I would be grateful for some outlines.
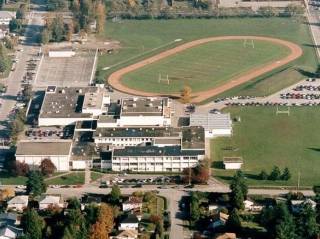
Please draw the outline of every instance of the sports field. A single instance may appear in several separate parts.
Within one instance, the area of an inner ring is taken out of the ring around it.
[[[301,176],[301,185],[307,186],[311,186],[320,182],[320,130],[318,123],[320,116],[320,108],[316,107],[291,107],[289,116],[285,114],[276,115],[276,107],[233,107],[224,110],[231,113],[234,118],[240,116],[241,122],[234,122],[234,135],[230,138],[218,138],[213,140],[211,144],[213,165],[214,169],[213,174],[219,178],[228,180],[230,176],[234,174],[234,170],[228,170],[220,169],[222,161],[224,156],[238,156],[243,157],[244,163],[242,169],[247,175],[249,184],[254,185],[296,185],[298,180],[298,173],[300,170]],[[288,182],[284,181],[265,181],[257,180],[257,176],[261,170],[265,170],[269,173],[276,164],[281,170],[288,166],[292,174],[292,178]]]
[[[229,35],[238,35],[267,36],[291,41],[301,46],[304,52],[302,57],[286,66],[264,75],[257,79],[244,84],[231,91],[226,93],[232,95],[264,95],[272,93],[296,82],[304,77],[301,70],[312,72],[317,68],[317,62],[312,44],[312,40],[309,33],[308,26],[291,18],[266,18],[262,19],[258,18],[235,18],[233,19],[196,19],[158,20],[124,20],[118,23],[108,21],[106,25],[105,37],[120,41],[122,48],[114,53],[100,56],[98,64],[99,78],[105,78],[115,71],[136,62],[182,44],[193,40],[207,37]],[[175,39],[183,39],[183,42],[174,42]],[[101,70],[105,67],[111,67],[109,70]]]
[[[245,40],[227,40],[223,41],[211,42],[191,48],[176,54],[127,74],[123,78],[122,83],[127,86],[134,89],[158,93],[177,93],[186,85],[190,86],[194,92],[203,91],[220,85],[231,80],[235,77],[243,74],[254,68],[270,62],[278,60],[289,54],[289,49],[283,46],[266,41],[254,40],[253,42],[248,40],[245,45]]]

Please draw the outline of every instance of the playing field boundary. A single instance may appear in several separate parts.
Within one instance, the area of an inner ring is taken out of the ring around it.
[[[222,93],[228,90],[260,76],[275,69],[299,58],[304,53],[300,46],[292,42],[276,38],[257,36],[221,36],[219,37],[212,37],[200,39],[185,43],[179,46],[162,52],[158,54],[123,68],[112,73],[108,78],[108,82],[111,86],[120,91],[128,94],[140,96],[169,96],[176,97],[180,95],[176,94],[166,94],[156,93],[132,89],[122,84],[122,77],[126,74],[170,56],[178,53],[190,48],[210,42],[229,40],[258,40],[267,41],[287,47],[290,51],[290,54],[279,60],[270,62],[256,68],[252,69],[238,77],[232,79],[224,84],[205,91],[195,92],[193,95],[192,103],[199,103],[207,99]]]

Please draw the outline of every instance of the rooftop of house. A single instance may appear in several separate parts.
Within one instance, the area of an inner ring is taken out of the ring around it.
[[[14,18],[16,17],[16,13],[15,12],[7,11],[0,11],[0,19],[5,19]]]
[[[137,128],[116,127],[118,128],[97,128],[97,129],[94,134],[94,137],[112,137],[133,138],[155,138],[166,137],[171,138],[169,137],[179,138],[181,134],[181,130],[177,128],[167,127],[157,127],[151,128],[147,127],[145,128],[140,127],[142,128],[135,127]]]
[[[39,117],[42,118],[90,118],[91,114],[82,113],[82,109],[84,102],[86,92],[87,93],[94,93],[98,91],[98,87],[62,87],[48,86],[43,103],[41,109]]]
[[[121,221],[121,224],[126,224],[135,223],[139,223],[139,221],[136,215],[134,214],[128,213],[130,214],[128,214],[125,216],[124,217]]]
[[[29,196],[25,195],[19,195],[21,196],[16,196],[7,202],[8,205],[13,204],[28,204],[28,202]]]
[[[61,155],[69,155],[71,148],[72,143],[71,139],[70,141],[64,140],[66,141],[18,141],[17,146],[16,155],[46,155],[50,156]]]
[[[126,156],[179,156],[193,156],[204,155],[206,151],[202,150],[182,150],[180,146],[166,146],[162,147],[152,146],[129,146],[124,148],[118,149],[114,149],[113,153],[113,157]]]
[[[168,116],[166,111],[167,111],[170,106],[170,100],[167,98],[156,98],[152,97],[144,98],[139,98],[135,97],[133,98],[126,98],[122,99],[121,104],[121,116],[160,116],[164,115]]]
[[[231,117],[229,113],[225,114],[213,114],[207,113],[209,114],[191,114],[190,117],[190,126],[200,126],[204,127],[205,130],[220,129],[232,129],[232,122]]]
[[[0,227],[0,238],[17,238],[23,234],[23,229],[19,228],[9,225],[4,225]]]
[[[138,204],[142,203],[142,199],[141,197],[131,196],[123,203],[126,204]]]
[[[39,204],[60,204],[64,202],[63,198],[59,195],[44,195],[39,198]]]
[[[125,231],[121,231],[117,236],[117,238],[137,238],[138,236],[138,231],[136,230],[123,230]]]
[[[191,127],[183,127],[182,130],[182,148],[185,149],[204,149],[205,147],[205,135],[204,128],[201,126],[195,126]]]

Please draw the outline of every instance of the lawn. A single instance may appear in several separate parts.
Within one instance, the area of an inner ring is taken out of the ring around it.
[[[232,117],[240,117],[242,122],[235,122],[233,128],[233,136],[230,138],[223,137],[212,140],[211,150],[214,170],[213,175],[223,180],[229,180],[235,171],[221,169],[223,156],[241,156],[244,161],[242,169],[247,175],[247,180],[250,185],[289,185],[293,186],[297,184],[299,171],[301,176],[300,186],[311,186],[320,182],[320,149],[319,145],[320,139],[320,128],[316,126],[320,116],[320,108],[316,107],[290,107],[290,116],[284,114],[276,115],[276,107],[233,107],[224,110],[231,113]],[[275,164],[282,170],[287,166],[290,170],[292,176],[289,181],[263,181],[256,179],[261,170],[265,170],[269,173]]]
[[[95,181],[103,177],[105,175],[102,173],[91,171],[91,180],[94,181]]]
[[[73,185],[84,184],[85,177],[85,173],[83,172],[75,172],[64,176],[59,177],[52,179],[46,181],[47,184],[52,185]]]
[[[1,172],[0,175],[0,185],[25,185],[27,180],[27,177],[20,176],[14,177],[7,173],[3,172]]]
[[[271,62],[278,60],[289,54],[289,49],[280,45],[265,41],[254,41],[254,48],[250,45],[244,46],[244,40],[229,40],[225,41],[210,42],[184,51],[127,74],[123,78],[123,83],[131,88],[150,92],[163,93],[176,93],[180,91],[184,85],[188,85],[192,88],[193,92],[204,91],[218,86],[229,81],[238,76],[244,74],[250,70]],[[169,84],[163,81],[159,83],[159,73],[164,80],[167,74],[169,77]]]
[[[105,37],[111,39],[120,41],[122,48],[113,54],[106,54],[99,57],[98,66],[99,74],[104,78],[116,70],[167,49],[189,41],[211,36],[232,35],[248,35],[269,36],[291,41],[300,45],[304,51],[304,55],[290,64],[240,86],[226,93],[230,95],[265,95],[277,91],[298,81],[303,78],[306,73],[310,72],[314,72],[318,64],[309,30],[307,25],[292,18],[235,18],[231,19],[186,19],[164,20],[124,20],[119,23],[115,23],[108,21],[106,25]],[[180,42],[172,42],[176,39],[184,39]],[[103,68],[113,66],[108,70],[102,70]],[[186,69],[190,65],[187,62]]]

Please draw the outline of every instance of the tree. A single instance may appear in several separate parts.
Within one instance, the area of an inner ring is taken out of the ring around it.
[[[281,172],[279,168],[280,167],[274,166],[269,176],[269,180],[273,180],[276,181],[274,180],[279,180],[281,175]]]
[[[110,193],[110,201],[115,204],[119,203],[119,202],[121,195],[121,191],[119,186],[115,184],[115,185],[112,186],[112,189]]]
[[[96,223],[91,226],[90,233],[90,239],[106,239],[108,238],[108,234],[112,231],[114,223],[114,219],[112,207],[108,205],[103,203],[100,207],[99,214]]]
[[[268,6],[264,7],[260,7],[258,10],[258,14],[259,12],[261,16],[266,17],[272,17],[276,16],[276,13],[275,8]]]
[[[49,30],[45,28],[41,33],[41,38],[40,40],[42,44],[46,44],[49,43],[51,37],[50,34]]]
[[[0,43],[0,73],[3,73],[8,70],[10,64],[10,60],[8,56],[6,48],[3,43]]]
[[[21,4],[16,13],[16,19],[24,19],[26,16],[26,12],[27,8],[26,4]]]
[[[87,239],[87,230],[86,221],[80,210],[81,209],[70,209],[68,212],[66,220],[66,227],[65,227],[63,239],[75,238],[80,239]]]
[[[287,181],[291,178],[291,174],[288,168],[286,167],[283,172],[281,176],[281,179]]]
[[[241,230],[241,221],[239,216],[238,211],[235,207],[231,212],[226,223],[226,227],[227,227],[229,231],[233,231],[238,232]]]
[[[66,6],[66,1],[64,0],[47,0],[47,10],[50,11],[55,11],[64,9]]]
[[[319,227],[317,223],[316,216],[316,214],[311,205],[307,203],[308,204],[303,205],[297,216],[296,223],[296,232],[298,236],[298,238],[316,239],[319,233]]]
[[[36,196],[40,195],[46,191],[47,186],[44,181],[42,174],[38,171],[31,171],[28,176],[28,178],[26,184],[27,188],[26,190],[28,194],[32,194],[35,196]]]
[[[30,171],[29,166],[28,164],[24,162],[16,161],[15,163],[15,167],[13,173],[15,174],[13,175],[20,176],[27,176],[29,172]]]
[[[232,182],[231,180],[230,188],[232,192],[232,188],[236,186],[237,185],[239,185],[241,189],[243,196],[244,199],[248,198],[247,197],[248,191],[248,187],[245,181],[245,178],[243,172],[240,170],[238,170],[233,177]]]
[[[233,208],[240,209],[244,209],[244,202],[243,204],[244,198],[243,193],[239,184],[237,184],[230,190],[232,190],[230,196],[230,203]]]
[[[99,208],[96,204],[92,203],[88,205],[85,208],[84,213],[85,211],[85,216],[87,227],[88,227],[96,222],[99,214]]]
[[[50,159],[47,158],[42,160],[40,165],[39,167],[41,171],[41,173],[45,176],[51,175],[56,171],[56,167],[55,166]]]
[[[73,197],[69,199],[68,202],[68,209],[81,209],[81,204],[79,200],[75,197]]]
[[[21,30],[22,26],[22,24],[21,20],[15,18],[13,19],[9,22],[9,28],[10,32],[18,31]]]
[[[267,180],[268,179],[268,175],[265,170],[262,170],[259,175],[259,179],[262,180]]]
[[[191,193],[190,206],[190,213],[191,221],[194,222],[198,221],[200,217],[199,204],[199,199],[196,193],[197,192],[193,192]]]
[[[267,208],[262,211],[261,217],[262,221],[261,221],[263,226],[264,225],[267,230],[269,235],[270,235],[270,238],[283,239],[291,238],[294,239],[296,238],[294,221],[292,216],[289,212],[287,205],[283,203],[278,203],[275,207],[271,208]]]
[[[304,12],[304,8],[302,6],[295,4],[290,4],[286,7],[285,12],[287,12],[289,16],[294,17],[292,16],[302,15]]]
[[[15,190],[13,188],[7,187],[5,188],[0,190],[0,201],[3,201],[9,198],[11,198],[15,196]]]
[[[23,216],[21,222],[22,222],[22,226],[24,230],[25,236],[24,238],[29,239],[42,239],[42,231],[44,228],[45,227],[45,223],[42,217],[39,216],[37,212],[33,209],[28,209],[24,215]]]
[[[182,103],[184,103],[185,104],[190,102],[191,100],[191,95],[192,91],[191,87],[187,86],[184,86],[181,92],[181,99]]]
[[[105,6],[103,2],[99,1],[96,6],[96,15],[97,31],[98,33],[102,33],[104,30],[106,16],[105,11]]]

